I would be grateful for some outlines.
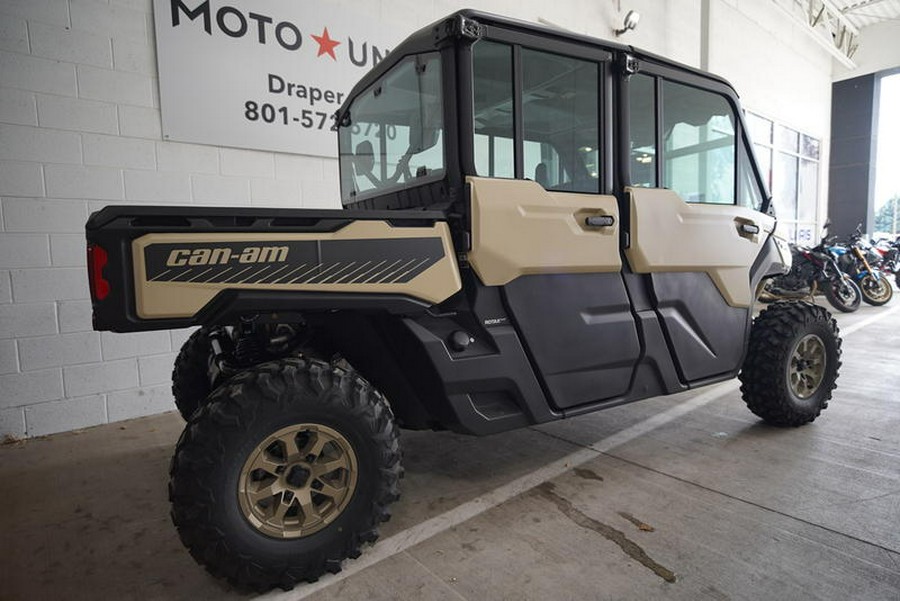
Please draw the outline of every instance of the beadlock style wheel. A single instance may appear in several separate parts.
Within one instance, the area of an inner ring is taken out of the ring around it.
[[[743,398],[750,410],[768,423],[777,426],[795,427],[814,421],[827,406],[835,387],[841,363],[841,341],[836,322],[823,307],[802,301],[779,302],[772,304],[753,320],[746,356],[739,376]]]
[[[827,363],[826,351],[825,346],[821,338],[814,334],[809,334],[798,341],[792,353],[788,368],[788,379],[791,390],[798,398],[805,399],[810,397],[817,391],[823,380]]]
[[[389,506],[397,500],[402,472],[398,433],[388,401],[357,372],[313,359],[289,357],[248,368],[217,388],[191,416],[179,440],[171,465],[169,493],[172,518],[181,539],[193,557],[213,575],[226,579],[241,590],[264,592],[276,586],[286,590],[303,581],[314,581],[324,574],[340,572],[343,560],[360,556],[362,546],[378,539],[378,526],[390,517]]]
[[[279,430],[262,441],[246,460],[240,476],[238,493],[240,505],[245,518],[255,527],[263,533],[276,538],[291,538],[307,536],[320,530],[335,520],[347,506],[356,487],[358,468],[356,456],[348,440],[334,429],[319,424],[297,424]]]

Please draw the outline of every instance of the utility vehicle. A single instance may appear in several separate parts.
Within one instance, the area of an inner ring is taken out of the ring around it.
[[[179,354],[173,375],[173,394],[187,423],[171,465],[172,518],[186,547],[209,571],[243,587],[261,590],[319,578],[373,540],[398,495],[402,470],[397,428],[444,429],[475,435],[493,434],[741,377],[743,396],[752,411],[774,425],[797,426],[815,419],[831,397],[840,364],[840,342],[835,322],[824,309],[807,303],[776,303],[753,320],[754,301],[764,279],[786,272],[791,261],[787,244],[774,235],[775,219],[749,141],[737,95],[725,80],[622,45],[466,9],[411,35],[354,87],[336,115],[343,210],[115,206],[94,213],[86,225],[95,328],[120,332],[198,326]]]

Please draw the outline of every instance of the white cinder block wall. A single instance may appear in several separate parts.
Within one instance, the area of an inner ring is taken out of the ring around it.
[[[112,203],[153,203],[242,206],[339,207],[336,160],[331,159],[168,142],[162,139],[150,0],[0,0],[0,435],[36,436],[171,410],[170,375],[173,358],[190,331],[117,334],[92,332],[82,227],[90,212]],[[781,40],[768,34],[726,54],[727,35],[712,38],[712,68],[729,77],[737,74],[745,98],[770,99],[773,115],[791,124],[793,114],[808,132],[827,140],[831,63],[789,28],[781,30],[793,39]],[[480,0],[478,8],[532,21],[540,20],[607,39],[629,8],[643,12],[640,27],[621,40],[695,66],[700,66],[700,3],[693,0],[563,0],[550,4],[542,0]],[[452,0],[336,0],[347,11],[362,12],[409,32],[465,5]],[[713,30],[741,30],[741,25],[773,19],[771,2],[713,0]],[[754,65],[752,45],[765,43],[780,69],[811,74],[795,85],[788,76],[774,82]],[[774,100],[781,94],[811,102],[814,106],[787,106]],[[796,56],[809,48],[813,58]]]

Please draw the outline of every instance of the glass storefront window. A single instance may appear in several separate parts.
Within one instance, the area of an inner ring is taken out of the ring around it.
[[[799,134],[797,131],[782,125],[776,124],[775,127],[775,146],[779,149],[796,153],[799,149]]]
[[[797,195],[798,185],[797,181],[798,171],[798,157],[782,152],[776,152],[773,167],[773,187],[772,192],[777,216],[782,219],[794,221],[797,219]]]
[[[763,178],[768,180],[779,225],[779,233],[792,241],[803,244],[815,244],[818,230],[817,226],[821,143],[818,139],[750,112],[746,112],[746,123],[754,144],[754,150]]]
[[[819,151],[820,145],[819,140],[803,134],[805,135],[801,135],[801,147],[800,151],[803,156],[818,160],[819,158]]]
[[[752,113],[746,113],[745,115],[748,131],[752,142],[762,144],[771,144],[772,138],[773,123],[770,121]]]

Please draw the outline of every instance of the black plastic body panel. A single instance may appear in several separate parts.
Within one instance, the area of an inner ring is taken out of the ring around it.
[[[640,351],[640,344],[631,305],[620,273],[594,273],[588,274],[527,275],[519,277],[504,287],[506,301],[556,409],[563,409],[622,395],[627,392]]]
[[[733,373],[739,368],[742,361],[748,324],[749,309],[729,306],[709,276],[703,272],[680,272],[676,273],[655,273],[650,276],[655,297],[656,307],[662,319],[664,329],[677,361],[682,380],[689,383],[705,379],[720,374]]]

